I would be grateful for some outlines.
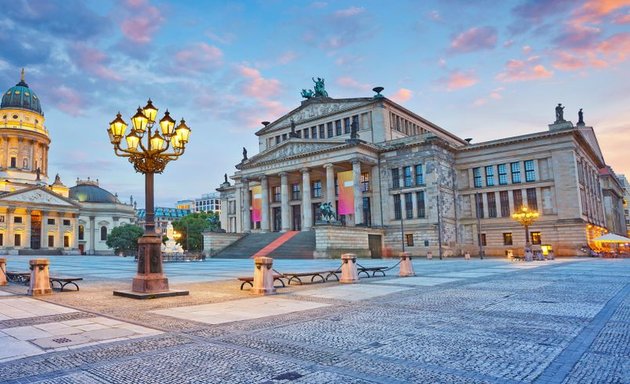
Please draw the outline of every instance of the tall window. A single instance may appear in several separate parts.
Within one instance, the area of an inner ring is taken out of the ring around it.
[[[344,125],[344,132],[345,134],[350,133],[351,129],[351,125],[350,118],[345,118],[343,119]]]
[[[106,226],[102,226],[100,229],[100,237],[101,241],[103,241],[107,240],[107,228]]]
[[[487,166],[485,167],[486,181],[486,186],[494,186],[494,167],[492,166]]]
[[[475,205],[478,217],[480,218],[484,218],[483,199],[483,195],[480,193],[476,193],[475,196]]]
[[[416,185],[422,185],[424,184],[424,180],[422,164],[417,164],[415,167],[415,173],[416,181]]]
[[[531,239],[531,243],[535,245],[540,245],[541,243],[541,233],[539,232],[532,232],[530,233]]]
[[[326,129],[324,124],[320,124],[319,127],[319,138],[322,139],[326,138]],[[331,135],[332,133],[332,125],[330,122],[330,130],[328,131]]]
[[[392,188],[400,188],[400,181],[399,174],[399,170],[398,168],[394,168],[392,169],[391,170],[392,184]]]
[[[405,204],[406,218],[408,219],[412,219],[413,217],[413,208],[412,204],[413,194],[411,193],[405,193]]]
[[[393,196],[394,198],[394,219],[399,220],[401,219],[401,198],[400,194],[398,194]]]
[[[509,217],[510,215],[509,200],[509,195],[508,191],[501,191],[500,194],[500,201],[501,217]]]
[[[482,246],[486,246],[487,244],[486,238],[486,234],[485,233],[481,233],[480,236],[480,242]]]
[[[84,236],[85,230],[84,232],[84,227],[83,225],[79,225],[78,231],[79,229],[78,238],[80,240],[84,240]]]
[[[404,182],[404,186],[407,187],[411,187],[413,184],[412,167],[410,166],[405,166],[404,168],[403,166]]]
[[[488,206],[488,216],[491,218],[497,217],[497,212],[496,203],[495,192],[491,192],[487,194]]]
[[[520,163],[518,162],[515,162],[511,163],[512,183],[520,183],[521,181],[520,168]]]
[[[420,192],[416,192],[417,206],[417,207],[418,213],[417,211],[418,218],[425,218],[426,214],[425,205],[425,200],[424,191],[418,191]]]
[[[0,233],[0,246],[3,246],[4,244],[4,240],[3,242],[4,238],[3,240],[4,234],[2,233]]]
[[[499,184],[502,185],[506,185],[508,184],[507,173],[507,169],[506,164],[499,164],[498,166],[498,170]]]
[[[333,125],[333,124],[334,123],[331,122],[327,123],[327,137],[330,138],[334,136]]]
[[[512,233],[503,233],[503,241],[504,245],[513,245]]]
[[[313,139],[317,139],[318,137],[318,133],[317,128],[318,127],[314,126],[312,127],[311,128],[311,136]]]
[[[361,173],[360,181],[361,185],[361,188],[362,192],[368,192],[369,190],[369,173]]]
[[[476,188],[480,188],[482,187],[482,183],[481,168],[478,167],[473,169],[474,187]]]
[[[14,246],[21,246],[21,234],[14,234]]]
[[[516,190],[513,190],[513,198],[514,208],[516,211],[520,210],[523,205],[522,194],[520,189]]]
[[[281,187],[279,186],[274,186],[272,190],[273,192],[273,201],[276,202],[280,202],[281,200]]]
[[[12,168],[16,168],[17,161],[16,157],[11,157],[10,164],[11,164],[10,167]]]
[[[342,125],[341,120],[336,120],[335,123],[335,132],[336,136],[338,136],[342,134]]]
[[[411,234],[405,234],[406,244],[408,246],[414,246],[413,234],[409,233]]]
[[[529,209],[532,210],[537,211],[538,209],[537,203],[536,188],[528,188],[527,190],[526,188],[527,204]]]
[[[18,224],[23,222],[22,217],[20,216],[15,216],[14,219],[14,223],[18,223]]]
[[[54,248],[54,237],[53,235],[49,235],[48,238],[48,247],[52,248],[53,246]]]
[[[296,184],[292,184],[292,200],[300,200],[301,197],[300,192],[300,184],[298,183],[294,183]]]
[[[321,181],[314,181],[312,185],[312,194],[314,198],[318,198],[322,196],[322,186]]]
[[[309,138],[309,128],[307,128],[302,131],[304,131],[303,136],[305,139],[308,138]]]
[[[68,235],[64,235],[63,242],[63,246],[66,248],[70,247],[70,237]]]
[[[528,160],[524,162],[525,170],[525,178],[526,182],[531,182],[535,181],[535,177],[534,160]]]

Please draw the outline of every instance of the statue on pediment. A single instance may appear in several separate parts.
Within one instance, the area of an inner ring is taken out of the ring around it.
[[[578,112],[578,120],[577,124],[580,125],[585,125],[585,123],[583,119],[583,110],[581,107]]]
[[[244,146],[243,148],[243,152],[242,150],[243,157],[243,161],[247,160],[248,159],[247,152],[246,148]]]
[[[302,89],[301,94],[302,97],[308,99],[312,98],[314,96],[314,92],[311,90]]]
[[[564,108],[560,102],[555,109],[556,117],[556,119],[555,123],[564,122],[563,113]]]
[[[314,91],[314,97],[328,97],[328,93],[325,89],[325,80],[322,78],[318,77],[316,81],[314,77],[312,79],[315,84]]]

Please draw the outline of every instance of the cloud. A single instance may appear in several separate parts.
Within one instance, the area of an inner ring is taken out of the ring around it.
[[[442,21],[441,15],[440,15],[439,11],[435,10],[433,10],[428,13],[428,18],[429,18],[434,21]]]
[[[560,51],[555,53],[555,59],[552,65],[557,69],[565,71],[569,71],[581,69],[587,66],[589,64],[581,57],[577,57],[568,52],[564,51]]]
[[[73,43],[69,48],[69,54],[79,68],[91,74],[103,79],[108,80],[120,81],[122,80],[121,76],[107,66],[109,59],[105,53],[98,49],[81,42]]]
[[[247,95],[258,99],[265,100],[278,94],[280,90],[280,82],[275,79],[267,79],[262,76],[258,70],[244,65],[241,65],[238,69],[238,73],[243,77],[243,83],[242,90]]]
[[[521,4],[512,9],[512,13],[515,19],[508,29],[513,33],[521,33],[533,27],[536,27],[550,20],[560,14],[565,13],[575,4],[574,0],[526,0]]]
[[[353,90],[357,91],[362,92],[368,91],[371,88],[370,85],[358,82],[358,81],[353,78],[348,76],[343,76],[345,77],[341,77],[337,78],[336,82],[339,86]]]
[[[588,67],[601,68],[620,63],[625,61],[630,55],[630,33],[625,32],[616,34],[602,40],[590,39],[582,45],[577,45],[570,51],[558,48],[554,52],[554,67],[560,70],[569,71],[583,69]]]
[[[50,102],[59,109],[68,114],[76,117],[77,116],[82,115],[85,109],[84,101],[81,96],[76,90],[63,85],[52,89],[49,91],[54,97],[47,102]]]
[[[291,51],[287,51],[279,56],[277,61],[279,65],[284,65],[288,64],[292,62],[297,58],[297,54],[295,52]]]
[[[473,106],[478,107],[487,104],[489,101],[494,100],[501,100],[503,97],[501,92],[505,89],[503,87],[500,87],[493,89],[487,96],[476,99],[473,103]]]
[[[540,64],[538,64],[538,57],[532,57],[524,61],[513,59],[507,62],[503,72],[499,73],[496,77],[498,81],[506,82],[537,80],[551,77],[553,73]]]
[[[126,0],[123,4],[123,10],[124,17],[120,24],[120,28],[125,38],[134,43],[142,45],[150,43],[154,35],[165,20],[158,8],[149,4],[148,0]]]
[[[450,91],[470,87],[478,83],[478,79],[475,74],[471,71],[466,71],[454,70],[449,73],[448,76],[441,78],[438,82],[443,85],[445,85],[447,90]]]
[[[409,100],[413,97],[413,91],[404,88],[400,88],[392,95],[388,98],[398,103],[403,103]]]
[[[229,45],[230,44],[236,40],[236,35],[235,35],[231,33],[225,32],[221,34],[215,33],[211,30],[207,30],[205,33],[206,36],[212,40],[225,45]]]
[[[579,25],[575,24],[571,24],[559,36],[554,39],[554,41],[558,47],[570,48],[577,49],[590,47],[596,42],[601,33],[600,28]]]
[[[370,16],[364,8],[356,7],[350,7],[350,8],[339,10],[322,15],[315,13],[308,14],[308,19],[304,21],[305,31],[303,34],[303,39],[305,43],[315,46],[329,53],[333,52],[366,39],[372,36],[374,31],[374,27]]]
[[[211,68],[217,67],[222,63],[223,53],[219,48],[202,42],[191,44],[175,53],[174,56],[173,71],[178,71],[183,70],[187,72],[199,72]]]
[[[573,23],[577,24],[588,23],[599,23],[607,16],[615,12],[615,11],[630,7],[630,0],[588,0],[579,8],[574,12],[573,19]],[[623,21],[624,16],[618,15],[621,16]]]
[[[334,16],[337,18],[346,18],[355,16],[361,14],[365,12],[365,9],[361,7],[352,7],[334,12]]]
[[[497,30],[493,27],[487,26],[485,27],[474,27],[467,30],[454,37],[450,46],[450,51],[456,53],[463,53],[477,51],[487,49],[492,49],[496,46],[497,40]]]

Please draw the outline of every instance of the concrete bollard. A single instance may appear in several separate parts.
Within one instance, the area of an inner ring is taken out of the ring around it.
[[[430,260],[431,260],[433,256],[432,251],[428,251],[427,254],[427,259]]]
[[[31,271],[30,284],[27,294],[33,296],[52,294],[52,290],[49,278],[49,259],[31,259],[29,262],[29,267]]]
[[[400,255],[400,267],[399,276],[402,277],[406,277],[415,276],[415,273],[413,268],[412,259],[408,252],[401,252]]]
[[[470,252],[465,252],[464,256],[465,260],[470,260]]]
[[[339,281],[341,283],[356,283],[359,279],[358,272],[356,262],[356,254],[350,253],[346,253],[341,256],[342,261],[341,272],[341,277]]]
[[[0,258],[0,286],[3,286],[8,284],[6,277],[6,258]]]
[[[275,294],[274,282],[272,265],[273,263],[273,259],[268,257],[256,257],[254,260],[255,265],[253,286],[251,292],[252,294],[263,295],[268,295]]]

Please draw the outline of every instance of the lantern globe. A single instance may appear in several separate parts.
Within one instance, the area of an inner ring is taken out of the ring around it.
[[[147,118],[149,122],[149,123],[153,123],[155,121],[157,114],[158,110],[153,104],[151,99],[149,99],[146,106],[142,110],[144,114]]]

